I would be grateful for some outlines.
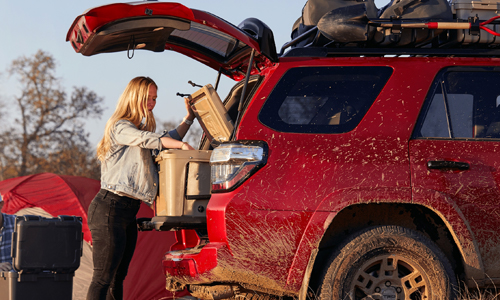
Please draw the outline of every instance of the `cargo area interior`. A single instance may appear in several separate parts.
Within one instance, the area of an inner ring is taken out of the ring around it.
[[[207,84],[191,95],[192,106],[195,110],[195,115],[203,130],[203,134],[199,146],[199,150],[163,150],[156,158],[160,180],[158,197],[155,202],[155,216],[151,221],[151,227],[158,231],[185,229],[196,229],[200,230],[201,235],[205,235],[206,227],[206,210],[210,197],[210,155],[214,146],[220,143],[232,140],[234,133],[234,126],[241,115],[238,111],[244,88],[245,80],[241,80],[231,89],[223,102],[212,85]],[[260,76],[251,76],[248,81],[243,101],[242,112],[246,107],[251,97],[259,85],[260,81]]]

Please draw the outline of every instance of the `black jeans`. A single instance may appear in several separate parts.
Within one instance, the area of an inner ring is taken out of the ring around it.
[[[88,224],[91,232],[93,244],[93,258],[94,270],[92,279],[87,296],[87,300],[118,300],[123,298],[123,282],[126,276],[130,262],[133,256],[137,240],[137,234],[136,215],[139,209],[141,201],[126,197],[119,196],[102,188],[92,201],[88,210]]]

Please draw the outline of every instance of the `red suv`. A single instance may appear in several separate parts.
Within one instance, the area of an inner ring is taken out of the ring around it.
[[[433,43],[428,47],[316,47],[299,44],[302,38],[285,46],[279,55],[275,49],[272,31],[258,19],[247,19],[237,27],[213,15],[173,3],[144,2],[132,4],[113,4],[92,9],[76,19],[66,37],[76,51],[88,56],[100,53],[144,49],[154,51],[173,50],[191,57],[238,81],[223,102],[229,120],[223,121],[227,128],[234,128],[226,140],[217,138],[210,130],[210,120],[199,117],[206,131],[198,152],[210,151],[211,191],[207,196],[183,195],[184,210],[181,216],[157,216],[150,221],[156,230],[176,230],[177,243],[164,255],[163,264],[168,290],[177,291],[187,288],[193,296],[205,299],[221,299],[245,295],[297,297],[301,300],[313,295],[324,299],[450,299],[456,292],[457,286],[482,288],[500,284],[500,60],[500,51],[490,45],[471,47]]]

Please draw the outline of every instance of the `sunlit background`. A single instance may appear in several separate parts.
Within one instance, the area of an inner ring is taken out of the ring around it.
[[[117,100],[129,80],[136,76],[142,75],[152,77],[159,86],[157,105],[154,112],[159,121],[176,121],[181,119],[185,113],[182,99],[176,96],[176,92],[191,93],[197,90],[187,83],[190,80],[201,85],[215,82],[217,72],[180,54],[169,51],[158,53],[137,50],[132,59],[128,59],[126,52],[104,54],[88,57],[75,53],[69,43],[65,41],[67,31],[76,17],[90,8],[116,2],[107,0],[65,1],[16,1],[0,0],[0,102],[7,106],[14,105],[14,96],[21,94],[18,82],[8,74],[7,69],[14,59],[32,56],[40,49],[52,55],[57,61],[56,73],[68,94],[74,86],[84,86],[103,97],[105,110],[100,120],[87,121],[87,130],[90,134],[90,142],[95,145],[101,138],[105,123],[113,111]],[[294,22],[301,14],[305,0],[249,0],[245,1],[227,0],[188,0],[179,2],[188,7],[210,12],[236,25],[248,17],[259,18],[273,30],[278,51],[284,43],[290,40],[291,29]],[[223,78],[218,88],[222,99],[235,82],[227,78]],[[15,113],[0,119],[0,127],[10,122],[15,122]],[[377,8],[386,5],[385,1],[376,1]]]

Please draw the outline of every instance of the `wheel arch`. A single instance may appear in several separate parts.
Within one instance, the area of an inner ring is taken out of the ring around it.
[[[367,204],[354,204],[344,208],[335,215],[326,229],[316,251],[314,251],[308,266],[310,276],[308,279],[309,287],[314,291],[317,289],[321,275],[325,266],[323,262],[328,258],[332,248],[338,245],[350,235],[367,227],[379,225],[397,225],[418,231],[433,240],[449,259],[456,274],[459,275],[465,274],[459,279],[464,280],[472,278],[477,278],[480,270],[471,267],[467,262],[463,254],[462,243],[467,241],[459,240],[451,225],[446,220],[443,215],[423,205],[403,203],[369,203]]]

